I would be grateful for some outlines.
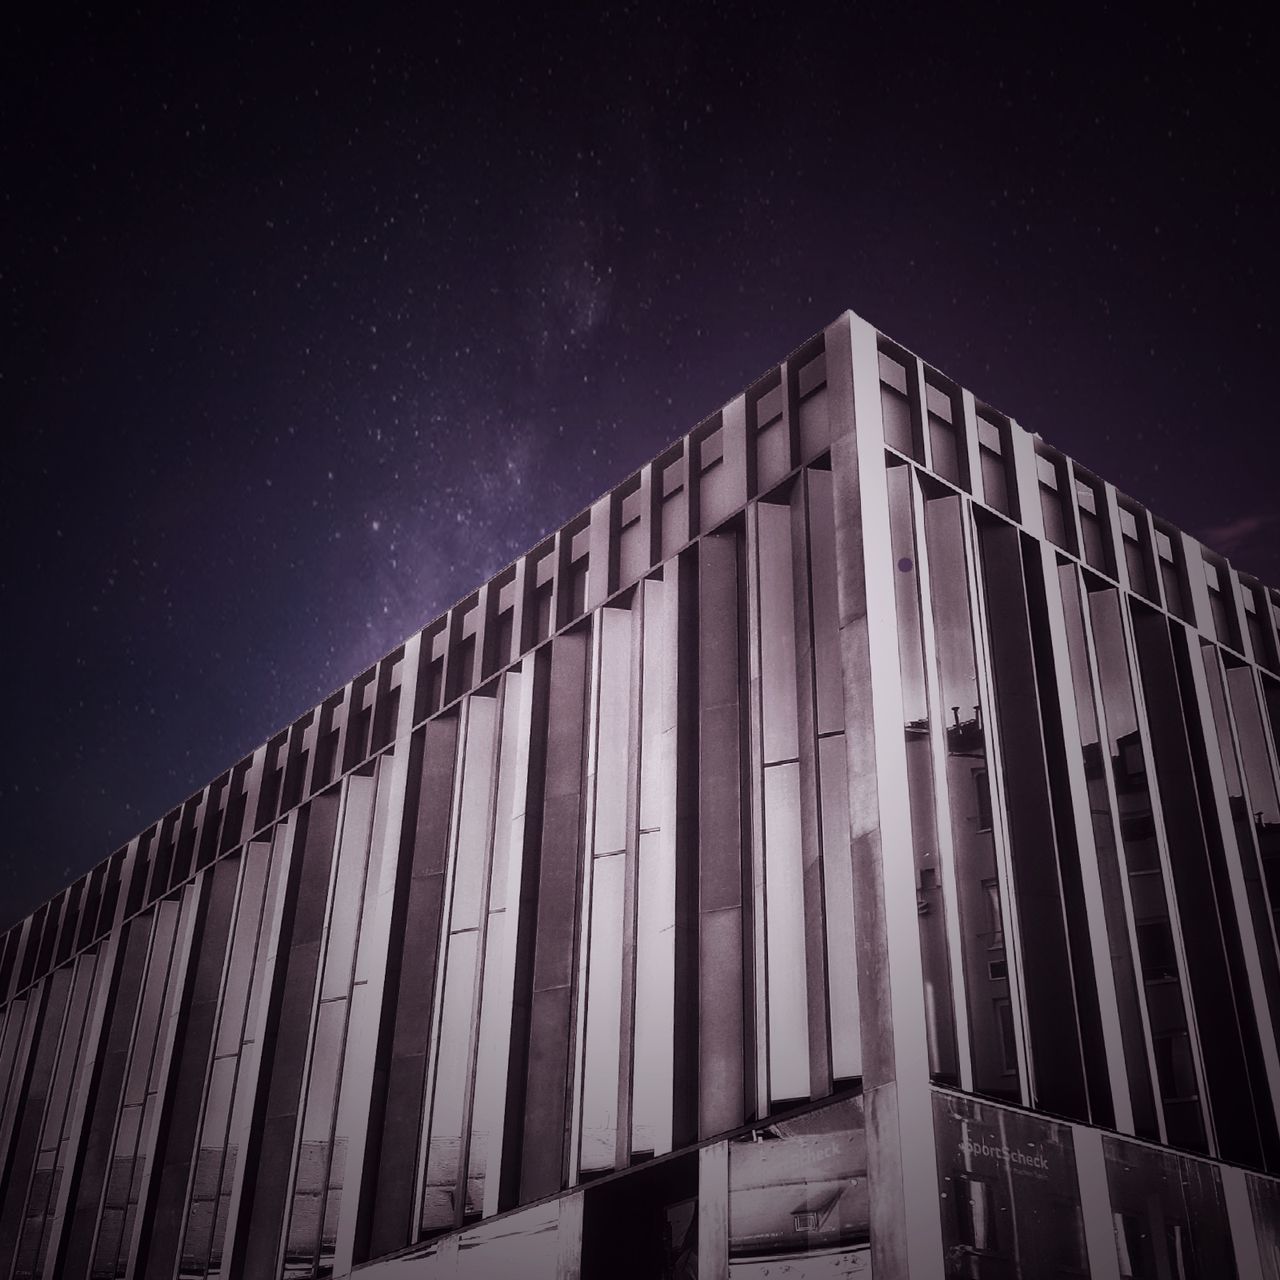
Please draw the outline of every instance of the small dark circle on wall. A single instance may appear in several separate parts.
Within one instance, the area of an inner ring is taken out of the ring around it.
[[[914,567],[912,559],[908,557],[903,557],[898,560],[898,568],[902,573],[910,572]]]

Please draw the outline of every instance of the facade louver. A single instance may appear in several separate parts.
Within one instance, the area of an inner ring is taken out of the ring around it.
[[[453,1278],[1095,1277],[1280,1277],[1280,771],[1280,598],[849,313],[560,530],[0,937],[0,1277]]]

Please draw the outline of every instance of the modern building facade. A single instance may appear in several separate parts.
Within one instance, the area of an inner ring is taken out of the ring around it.
[[[1280,770],[1280,594],[1250,579],[849,313],[586,511],[0,938],[0,1276],[25,1277],[768,1277],[1280,1277]]]

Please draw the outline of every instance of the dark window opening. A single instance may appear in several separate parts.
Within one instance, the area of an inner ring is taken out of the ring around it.
[[[998,1248],[995,1196],[989,1183],[985,1180],[972,1175],[964,1175],[956,1180],[956,1200],[958,1235],[962,1243],[975,1250],[994,1253]]]
[[[622,1177],[588,1185],[584,1195],[581,1270],[582,1280],[648,1280],[652,1277],[692,1280],[697,1274],[698,1153],[648,1163]]]
[[[881,401],[885,443],[901,453],[919,460],[919,454],[916,447],[911,396],[909,386],[909,366],[881,350],[879,358]]]
[[[975,771],[973,775],[977,807],[977,828],[982,831],[988,831],[992,830],[993,820],[989,776],[986,769]]]

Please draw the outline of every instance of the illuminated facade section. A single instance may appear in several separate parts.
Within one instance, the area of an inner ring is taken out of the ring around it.
[[[16,1277],[778,1277],[1280,1277],[1280,951],[1279,598],[847,313],[640,472],[7,933],[0,946],[0,1275]]]

